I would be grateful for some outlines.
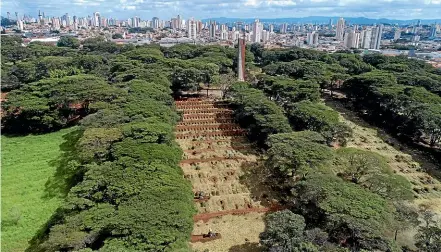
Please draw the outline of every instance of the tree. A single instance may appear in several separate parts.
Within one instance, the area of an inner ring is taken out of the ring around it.
[[[201,88],[200,84],[203,80],[202,77],[203,73],[199,70],[195,68],[190,68],[186,69],[179,67],[175,67],[172,74],[172,82],[173,84],[172,89],[176,91],[174,92],[189,91],[197,91]]]
[[[295,205],[294,209],[304,216],[307,224],[310,225],[321,227],[329,234],[329,240],[351,249],[357,250],[364,249],[370,251],[378,250],[385,251],[391,249],[391,242],[393,238],[386,235],[394,226],[394,209],[389,202],[377,195],[364,189],[355,184],[346,182],[339,178],[329,174],[316,174],[308,174],[305,179],[301,180],[293,187],[294,197],[292,200]]]
[[[248,83],[240,82],[231,86],[230,90],[228,92],[232,99],[232,103],[237,106],[236,113],[236,117],[240,124],[249,130],[249,135],[252,140],[257,140],[259,144],[264,145],[265,142],[269,135],[281,133],[291,132],[291,128],[286,117],[285,117],[281,108],[276,105],[273,101],[268,100],[263,92],[259,90],[250,87]]]
[[[80,43],[77,38],[70,36],[62,36],[57,43],[57,46],[62,47],[66,47],[75,48],[73,49],[79,48],[80,44]]]
[[[332,144],[333,142],[337,142],[342,145],[345,145],[346,141],[352,134],[352,129],[340,122],[338,113],[327,106],[323,104],[310,102],[311,101],[301,101],[292,105],[292,107],[285,109],[286,113],[291,125],[297,130],[310,130],[319,132],[325,137],[328,144]]]
[[[46,132],[59,129],[67,125],[71,119],[78,115],[84,116],[95,111],[88,106],[95,102],[109,102],[124,92],[113,87],[98,77],[87,75],[76,75],[60,78],[54,78],[44,79],[27,85],[20,89],[12,91],[8,95],[8,99],[2,106],[8,112],[4,119],[4,130],[11,133],[38,132]]]
[[[274,76],[261,75],[257,84],[258,88],[263,90],[270,98],[270,99],[275,101],[284,108],[290,107],[293,103],[304,100],[318,101],[320,94],[319,84],[309,80],[296,80],[289,78],[281,76],[272,77]]]
[[[303,233],[306,225],[303,216],[295,214],[288,210],[285,210],[277,212],[268,215],[265,219],[265,228],[264,232],[260,234],[260,243],[271,251],[296,251],[305,240]]]
[[[119,33],[116,33],[112,35],[112,39],[123,39],[123,35]]]
[[[254,54],[255,60],[258,64],[259,63],[261,62],[263,57],[264,47],[259,43],[253,43],[250,48],[250,51]]]
[[[430,146],[433,147],[441,141],[441,108],[439,104],[428,104],[423,106],[419,109],[416,112],[411,125],[414,125],[417,131],[418,136],[428,137]]]
[[[296,172],[301,169],[316,169],[324,165],[332,159],[333,155],[332,150],[324,144],[325,140],[320,134],[310,131],[302,131],[298,132],[281,134],[276,134],[269,136],[267,143],[269,147],[267,153],[268,157],[266,164],[272,171],[274,175],[282,179],[288,177],[294,176]]]
[[[377,194],[388,199],[397,200],[409,200],[413,198],[412,187],[410,183],[406,178],[394,174],[384,158],[378,154],[368,151],[361,150],[354,148],[341,148],[337,150],[337,157],[334,163],[334,169],[338,175],[347,180],[360,185]]]
[[[397,224],[395,230],[394,240],[396,241],[399,233],[399,231],[403,231],[407,229],[413,228],[420,225],[418,210],[413,206],[403,201],[395,201],[394,204],[396,210],[395,217],[396,221],[397,219]]]
[[[435,219],[435,214],[428,210],[423,208],[423,218],[425,222],[418,230],[418,232],[415,237],[416,239],[416,245],[421,251],[426,252],[433,252],[440,251],[441,247],[441,228],[439,223]]]

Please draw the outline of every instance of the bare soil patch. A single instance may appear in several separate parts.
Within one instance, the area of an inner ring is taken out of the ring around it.
[[[263,216],[266,212],[278,210],[280,207],[276,204],[271,205],[264,198],[255,196],[266,193],[256,192],[260,186],[255,186],[244,179],[253,168],[258,168],[259,158],[251,144],[246,139],[246,131],[234,122],[232,112],[225,103],[206,99],[194,98],[176,102],[177,107],[183,114],[183,119],[176,128],[176,139],[184,151],[181,163],[185,178],[191,181],[195,195],[195,203],[198,213],[194,218],[195,224],[192,239],[192,247],[199,252],[206,249],[210,251],[259,251],[258,238],[264,227]],[[221,234],[221,238],[209,240],[202,239],[201,235],[208,233],[209,229]],[[204,200],[198,200],[199,191],[204,193]]]

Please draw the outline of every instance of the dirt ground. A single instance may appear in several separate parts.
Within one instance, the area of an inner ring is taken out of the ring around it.
[[[177,141],[184,151],[181,166],[184,173],[184,177],[191,181],[195,194],[201,191],[205,194],[203,200],[194,201],[199,213],[194,219],[203,219],[207,222],[199,221],[194,225],[193,235],[207,234],[210,229],[221,234],[221,238],[213,241],[192,243],[192,247],[197,251],[260,251],[258,244],[260,233],[264,230],[263,213],[253,212],[247,212],[253,210],[262,211],[266,209],[262,202],[261,197],[255,197],[257,187],[251,187],[249,182],[244,181],[244,176],[258,164],[258,157],[253,147],[247,140],[245,136],[236,134],[235,130],[241,130],[239,126],[233,123],[233,114],[221,104],[219,110],[214,100],[202,99],[204,100],[192,99],[192,100],[176,102],[177,107],[183,114],[183,120],[177,127]],[[189,138],[178,138],[179,134],[192,134]],[[229,214],[238,211],[247,214],[235,215]],[[221,213],[229,215],[217,217]],[[213,132],[220,135],[212,136]]]
[[[341,109],[336,109],[344,113],[340,115],[340,120],[353,129],[353,138],[348,141],[347,147],[352,147],[375,152],[385,157],[388,163],[396,174],[402,175],[410,181],[413,187],[414,195],[414,200],[409,203],[414,205],[420,209],[425,208],[436,214],[435,219],[441,220],[441,185],[440,181],[426,172],[422,166],[431,168],[431,164],[427,162],[418,162],[410,155],[411,151],[394,139],[378,129],[374,127],[362,126],[361,123],[354,123],[354,114],[350,114],[347,110]],[[399,244],[414,247],[414,236],[416,233],[416,227],[399,234],[397,240]],[[420,157],[418,156],[419,160],[425,160]]]
[[[205,223],[201,221],[195,224],[193,234],[200,234],[207,233],[210,228],[215,232],[218,232],[222,234],[222,238],[217,240],[212,241],[205,243],[197,242],[192,244],[192,248],[196,251],[200,251],[201,252],[207,250],[211,252],[222,252],[226,251],[231,252],[258,252],[263,250],[258,246],[259,240],[259,234],[264,231],[263,213],[251,213],[241,216],[229,215],[213,219]]]
[[[387,143],[378,135],[378,131],[373,128],[369,128],[358,125],[353,122],[348,120],[341,116],[342,121],[353,129],[354,136],[348,143],[347,147],[353,147],[376,152],[385,157],[386,157],[389,164],[396,173],[405,177],[412,183],[416,199],[421,203],[429,201],[434,202],[441,201],[441,184],[439,180],[431,176],[422,169],[420,164],[413,159],[411,155],[405,153],[398,148]],[[441,207],[436,211],[441,212]]]

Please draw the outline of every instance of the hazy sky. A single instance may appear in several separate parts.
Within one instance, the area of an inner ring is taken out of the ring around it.
[[[185,19],[189,17],[202,18],[217,17],[260,18],[295,17],[318,16],[336,16],[403,19],[428,19],[441,18],[441,0],[222,0],[142,0],[1,0],[1,12],[4,16],[8,10],[13,17],[16,10],[20,15],[27,14],[37,17],[38,10],[44,11],[47,16],[60,16],[66,13],[70,15],[85,16],[90,15],[94,12],[100,12],[103,17],[126,18],[136,16],[146,19],[156,16],[166,19],[179,14]]]

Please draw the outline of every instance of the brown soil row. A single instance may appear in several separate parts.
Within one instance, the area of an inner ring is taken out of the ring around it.
[[[237,124],[233,124],[229,123],[231,124],[227,124],[209,125],[202,125],[184,126],[178,126],[176,127],[176,131],[181,132],[181,131],[198,130],[233,130],[242,129]]]
[[[214,103],[211,101],[189,101],[185,102],[179,101],[177,101],[175,102],[176,106],[192,106],[207,105],[211,105]],[[215,104],[220,104],[218,103],[217,103]]]
[[[247,146],[236,146],[221,148],[208,148],[202,149],[188,150],[184,150],[185,153],[190,153],[194,154],[194,153],[198,154],[200,153],[214,151],[231,150],[250,150],[252,149],[249,145]]]
[[[246,135],[246,131],[242,129],[238,129],[236,130],[232,130],[226,131],[226,130],[211,132],[205,132],[207,131],[197,133],[181,134],[176,134],[176,139],[189,139],[201,137],[213,137],[232,136],[244,136]]]
[[[216,108],[228,108],[228,105],[226,104],[214,104],[192,105],[183,104],[181,105],[176,105],[177,109],[182,110],[193,110],[198,109],[202,110]]]
[[[195,159],[189,159],[183,160],[179,163],[181,164],[196,163],[211,162],[215,161],[230,160],[245,160],[245,158],[239,157],[232,158],[224,157],[213,157],[213,158]]]
[[[234,119],[233,115],[232,113],[229,113],[225,114],[189,114],[183,115],[183,119],[199,120],[210,119],[215,119],[219,120],[228,119]]]
[[[278,205],[273,205],[275,206],[267,207],[250,208],[229,210],[216,212],[199,214],[194,216],[193,220],[196,222],[201,221],[206,222],[213,218],[215,218],[227,215],[242,215],[250,213],[261,213],[274,212],[279,211],[285,209],[285,207]]]
[[[184,116],[185,115],[200,114],[206,115],[204,114],[231,114],[232,112],[232,110],[228,109],[223,109],[213,108],[215,109],[197,110],[187,110],[183,111]]]
[[[212,125],[221,124],[234,124],[234,120],[232,119],[216,119],[214,118],[210,120],[203,120],[191,121],[181,122],[177,124],[178,128],[180,126],[201,125],[205,125],[214,124]]]

